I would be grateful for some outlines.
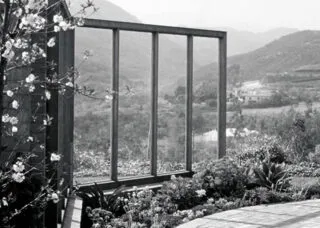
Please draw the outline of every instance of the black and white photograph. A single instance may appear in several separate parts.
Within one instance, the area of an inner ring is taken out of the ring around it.
[[[315,0],[70,0],[0,0],[0,228],[315,228],[320,227],[320,2]]]

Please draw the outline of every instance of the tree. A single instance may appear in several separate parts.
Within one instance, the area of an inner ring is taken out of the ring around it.
[[[59,194],[55,187],[58,182],[52,184],[52,180],[58,181],[53,175],[47,179],[42,176],[40,168],[45,169],[46,174],[54,174],[61,156],[56,152],[47,155],[45,160],[50,162],[43,168],[43,161],[39,161],[39,166],[30,162],[35,156],[33,150],[43,150],[45,147],[35,135],[24,135],[22,128],[24,122],[37,122],[41,131],[45,131],[51,124],[53,120],[51,116],[41,116],[36,114],[42,109],[51,98],[53,89],[62,93],[70,89],[76,91],[79,87],[74,86],[73,82],[74,68],[65,75],[58,75],[55,61],[46,62],[47,52],[54,48],[57,37],[57,32],[73,29],[76,24],[81,24],[81,19],[73,21],[64,15],[59,8],[64,6],[64,1],[52,0],[1,0],[0,5],[1,9],[0,16],[0,43],[1,47],[0,62],[0,114],[2,118],[0,122],[0,155],[7,158],[0,168],[0,197],[2,201],[0,205],[0,227],[37,227],[36,222],[32,219],[38,216],[47,203],[55,203],[59,201]],[[40,89],[44,91],[38,103],[31,107],[31,116],[27,116],[28,111],[24,99]],[[23,143],[30,143],[29,153],[15,153],[9,146],[16,147]],[[91,0],[82,5],[82,12],[94,6]],[[6,146],[3,141],[4,137],[13,138]],[[47,74],[43,74],[43,70],[39,69],[41,61],[43,67],[47,68]],[[41,174],[41,180],[35,178]],[[26,121],[25,117],[31,118]],[[10,154],[5,156],[5,152]]]

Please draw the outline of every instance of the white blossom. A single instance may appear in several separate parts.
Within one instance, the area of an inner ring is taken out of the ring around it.
[[[2,53],[2,57],[6,58],[9,61],[13,58],[15,54],[13,50],[12,51],[13,44],[13,40],[11,39],[7,41],[6,40],[5,46],[5,50],[3,54]]]
[[[68,29],[70,25],[65,22],[66,21],[62,21],[59,23],[59,27],[63,29],[63,31],[69,30]]]
[[[73,87],[73,83],[71,82],[67,82],[65,85],[69,87]]]
[[[18,118],[16,117],[12,117],[10,118],[10,122],[13,126],[14,125],[18,124]]]
[[[26,51],[22,52],[22,60],[25,62],[29,62],[30,60],[30,53]]]
[[[58,203],[59,201],[59,197],[57,193],[52,193],[51,196],[51,198],[54,203]]]
[[[24,171],[25,167],[23,163],[24,162],[18,161],[13,165],[13,170],[16,172],[20,173]]]
[[[50,91],[46,90],[45,91],[45,95],[47,100],[50,100],[51,99],[51,95]]]
[[[2,205],[6,207],[7,205],[8,207],[8,202],[6,197],[3,197],[2,200]]]
[[[16,126],[12,126],[12,132],[15,133],[19,130],[18,129]]]
[[[54,153],[52,153],[50,159],[52,162],[59,161],[60,161],[61,157],[61,155]]]
[[[27,83],[32,83],[35,79],[36,78],[34,74],[29,74],[29,76],[25,79]]]
[[[198,197],[201,197],[206,195],[206,190],[202,189],[196,191]]]
[[[47,44],[48,47],[52,47],[55,46],[55,39],[56,41],[55,37],[51,37],[53,38],[50,38]]]
[[[63,21],[63,17],[60,15],[54,15],[53,20],[54,23],[59,23]]]
[[[34,140],[35,139],[31,136],[29,136],[27,140],[27,142],[33,142]]]
[[[23,173],[14,173],[12,174],[12,178],[15,182],[19,183],[22,183],[25,179],[25,177]]]
[[[54,32],[59,32],[60,31],[60,27],[56,25],[54,27]]]
[[[6,114],[2,116],[2,122],[4,123],[8,123],[11,119],[11,117],[7,114]]]
[[[7,90],[6,95],[7,93],[7,96],[11,97],[15,94],[10,90]]]
[[[19,108],[19,104],[15,99],[12,103],[12,108],[17,109]]]
[[[34,92],[35,88],[35,87],[32,83],[29,87],[29,92]]]

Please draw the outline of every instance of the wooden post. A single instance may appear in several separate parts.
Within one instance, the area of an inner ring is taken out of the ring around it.
[[[112,79],[112,90],[113,94],[112,107],[111,130],[111,180],[116,181],[118,180],[118,122],[119,100],[119,61],[120,37],[120,33],[119,29],[114,29],[113,32],[113,63],[112,68],[113,72]]]
[[[226,154],[226,92],[227,70],[227,36],[225,33],[225,37],[219,38],[219,73],[218,94],[218,157],[221,158],[225,156]]]
[[[186,170],[191,172],[192,170],[192,125],[193,95],[193,36],[189,35],[188,37],[187,35],[187,89],[186,110],[186,142],[185,146],[186,154],[185,152],[186,160]]]
[[[151,114],[151,175],[156,176],[157,176],[157,155],[158,157],[157,148],[157,143],[158,131],[157,127],[158,121],[158,82],[159,60],[159,34],[157,33],[153,33],[152,36],[152,69],[151,90],[152,88],[151,103],[152,107]]]

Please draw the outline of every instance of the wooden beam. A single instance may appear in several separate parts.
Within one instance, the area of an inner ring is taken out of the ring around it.
[[[226,93],[227,71],[227,36],[225,35],[224,37],[219,39],[219,73],[218,94],[218,154],[219,158],[225,157],[226,153]]]
[[[119,62],[120,54],[119,56],[120,46],[120,33],[119,29],[114,29],[113,32],[113,52],[112,73],[113,71],[112,78],[112,90],[113,94],[112,105],[111,130],[111,180],[116,181],[117,181],[118,177],[118,122],[119,100]]]
[[[185,146],[186,154],[185,152],[186,160],[186,170],[191,171],[192,171],[192,122],[193,100],[193,36],[189,35],[187,38],[187,86],[186,111],[186,135]]]
[[[85,18],[83,27],[95,28],[106,29],[117,29],[129,31],[142,32],[149,32],[153,33],[154,32],[166,34],[179,35],[190,35],[204,37],[221,38],[225,37],[226,32],[222,31],[209,30],[201,29],[186,28],[182,27],[176,27],[156,25],[136,23],[126,22],[122,22],[105,20],[91,19]]]
[[[97,182],[97,183],[101,189],[105,190],[109,190],[118,188],[120,186],[128,186],[126,187],[134,186],[149,185],[147,184],[161,183],[161,182],[170,180],[172,175],[180,176],[185,177],[193,177],[191,176],[195,173],[187,171],[186,171],[176,171],[178,172],[173,172],[169,174],[160,174],[156,176],[157,177],[151,175],[139,177],[129,178],[124,178],[118,179],[118,181],[112,181]],[[90,184],[79,185],[81,191],[82,190],[90,189],[90,187],[94,187],[94,183]]]
[[[151,104],[152,108],[151,113],[151,175],[156,176],[157,176],[157,159],[158,155],[157,150],[157,141],[158,131],[157,127],[158,123],[158,83],[159,61],[159,34],[157,33],[153,33],[152,36],[152,73],[151,86],[152,90],[151,99]]]

